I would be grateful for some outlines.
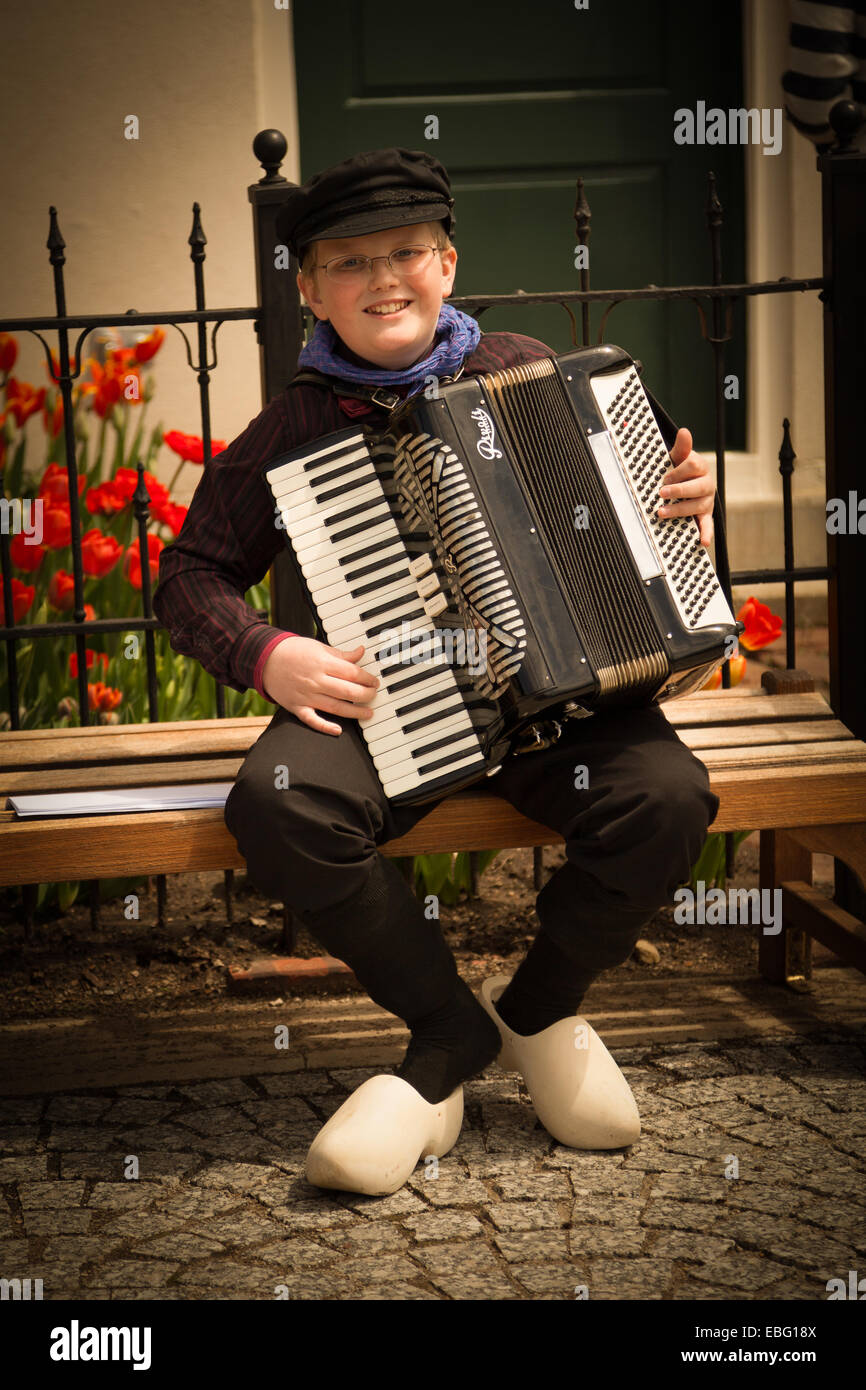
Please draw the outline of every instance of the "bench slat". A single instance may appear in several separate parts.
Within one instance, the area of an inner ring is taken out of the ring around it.
[[[117,764],[94,767],[62,768],[3,772],[0,802],[8,795],[80,791],[119,788],[228,781],[236,778],[243,761],[241,755],[232,758],[178,762],[156,762],[127,765]]]
[[[718,692],[706,692],[704,698],[690,697],[664,703],[659,707],[676,729],[702,724],[735,724],[739,722],[752,723],[758,720],[782,720],[790,718],[835,718],[834,712],[823,696],[817,693],[754,696],[742,695],[737,691],[728,701],[720,701]]]
[[[685,731],[683,740],[707,766],[742,767],[776,762],[781,765],[825,759],[866,759],[866,748],[849,736],[845,726],[837,721],[746,727],[736,730],[726,727]],[[87,790],[235,780],[244,757],[241,753],[232,758],[100,764],[0,772],[0,799],[15,794]],[[779,745],[775,753],[772,744]]]
[[[792,772],[810,765],[834,762],[866,765],[866,746],[858,741],[850,739],[836,742],[816,742],[797,745],[758,745],[739,750],[710,748],[698,751],[697,755],[709,769],[718,768],[746,770],[756,767],[769,767],[790,768]]]
[[[246,753],[262,732],[262,726],[250,721],[238,721],[235,727],[222,727],[219,721],[202,721],[203,727],[192,727],[181,735],[148,729],[139,732],[141,726],[129,726],[130,732],[124,735],[117,726],[105,726],[100,730],[105,736],[96,747],[86,736],[80,742],[71,739],[58,748],[42,738],[10,748],[0,739],[0,782],[4,770],[17,770],[29,767],[47,768],[80,764],[125,763],[154,759],[205,757],[223,754]],[[173,726],[161,726],[164,730]]]
[[[265,716],[219,720],[165,722],[141,725],[99,726],[90,728],[6,732],[0,742],[0,772],[30,767],[46,769],[97,762],[128,763],[143,759],[208,757],[238,753],[244,755],[271,721]],[[768,724],[810,720],[835,721],[834,713],[822,696],[814,694],[770,695],[756,691],[752,697],[722,698],[719,692],[705,692],[703,697],[688,697],[659,706],[677,731],[708,726],[719,729],[758,722]]]
[[[677,730],[680,740],[694,751],[715,748],[733,748],[759,744],[771,744],[775,743],[793,745],[828,740],[843,740],[854,741],[851,733],[843,723],[834,719],[767,724],[761,723],[751,724],[702,726]]]
[[[224,820],[222,808],[148,814],[77,817],[61,821],[5,821],[0,834],[0,883],[11,885],[39,880],[41,865],[45,881],[245,868]],[[792,769],[713,770],[710,783],[722,802],[712,830],[765,829],[862,821],[866,797],[866,764],[862,762],[821,765]],[[406,836],[381,847],[388,856],[492,848],[524,847],[559,843],[562,837],[520,815],[503,799],[494,795],[491,791],[457,793],[436,807]]]

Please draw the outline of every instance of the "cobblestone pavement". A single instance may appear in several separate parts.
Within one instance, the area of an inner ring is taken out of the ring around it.
[[[324,1192],[309,1186],[302,1175],[306,1150],[321,1125],[363,1079],[388,1068],[331,1068],[191,1083],[143,1085],[0,1101],[0,1277],[42,1278],[44,1299],[185,1300],[291,1299],[574,1299],[582,1285],[591,1299],[670,1300],[826,1300],[826,1281],[863,1267],[866,1256],[866,1049],[858,1041],[826,1033],[781,1041],[669,1044],[613,1050],[639,1102],[644,1132],[631,1150],[587,1153],[562,1147],[539,1126],[519,1076],[492,1067],[465,1088],[466,1118],[458,1144],[432,1174],[422,1162],[402,1190],[386,1199]],[[132,1155],[141,1165],[138,1180],[123,1175]]]

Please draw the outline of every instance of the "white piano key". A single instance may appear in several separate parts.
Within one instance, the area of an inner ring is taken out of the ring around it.
[[[474,735],[474,731],[465,709],[448,717],[437,726],[432,725],[419,731],[408,739],[389,749],[383,749],[380,745],[374,750],[370,747],[374,762],[380,773],[407,761],[406,752],[411,750],[413,745],[417,748],[423,747],[450,733],[460,730]]]
[[[449,763],[432,773],[426,773],[421,778],[420,769],[427,763],[435,763],[442,759],[448,758],[449,753],[464,753],[467,759],[479,758],[483,763],[485,758],[480,758],[480,753],[473,751],[473,745],[478,749],[478,741],[474,731],[466,737],[458,739],[451,748],[437,748],[424,758],[409,758],[386,769],[389,778],[399,778],[416,776],[421,784],[425,780],[433,781],[435,777],[441,777],[453,770],[453,763]],[[456,760],[456,766],[461,766],[461,760]],[[379,777],[379,782],[385,779]]]
[[[375,502],[379,506],[369,508],[369,517],[377,514],[384,518],[392,513],[378,483],[373,481],[341,501],[336,499],[325,507],[312,503],[292,511],[288,530],[293,542],[301,544],[307,535],[319,531],[325,536],[339,529],[340,519],[345,517],[346,527],[368,518],[367,513],[351,517],[344,515],[364,502]]]
[[[375,479],[376,475],[374,470],[367,460],[362,460],[357,467],[329,481],[327,485],[319,480],[325,478],[333,469],[334,464],[321,471],[321,476],[303,474],[287,480],[273,491],[277,502],[293,509],[298,503],[298,499],[305,495],[309,498],[314,498],[317,492],[328,492],[330,488],[354,486],[364,479]]]
[[[342,540],[338,545],[334,544],[333,538],[319,536],[313,539],[305,537],[303,546],[295,548],[305,578],[321,571],[340,559],[356,554],[361,549],[387,537],[391,539],[399,535],[392,515],[359,535]],[[325,560],[325,565],[316,569],[312,568],[314,562]]]
[[[280,486],[285,480],[306,471],[306,466],[340,458],[355,453],[360,457],[369,455],[363,434],[359,433],[342,441],[323,446],[269,470],[267,474],[268,483],[272,488]]]

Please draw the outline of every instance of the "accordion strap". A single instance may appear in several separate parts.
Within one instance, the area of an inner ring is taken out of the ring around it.
[[[368,386],[361,383],[349,383],[337,378],[330,377],[313,369],[306,368],[297,373],[289,383],[289,386],[308,384],[332,391],[334,395],[344,398],[361,400],[377,406],[390,414],[399,405],[403,403],[403,398],[395,392],[381,386],[377,387]],[[440,384],[445,385],[457,380],[463,374],[463,365],[451,376],[440,378]]]

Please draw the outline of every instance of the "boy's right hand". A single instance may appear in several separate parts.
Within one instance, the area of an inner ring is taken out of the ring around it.
[[[313,729],[335,735],[342,733],[342,728],[319,717],[316,710],[345,717],[367,720],[374,714],[369,704],[380,684],[377,677],[357,665],[365,650],[363,643],[350,651],[337,650],[316,639],[294,635],[275,646],[263,667],[262,681],[268,696]]]

